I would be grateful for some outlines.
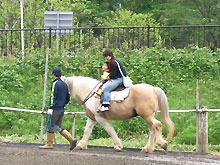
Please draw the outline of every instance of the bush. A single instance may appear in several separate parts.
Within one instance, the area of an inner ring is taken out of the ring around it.
[[[160,87],[164,90],[168,97],[170,109],[195,109],[196,101],[196,78],[200,77],[200,105],[205,105],[209,108],[216,109],[220,106],[220,97],[218,92],[220,88],[219,81],[220,60],[218,53],[213,52],[207,48],[200,48],[193,46],[183,49],[173,49],[169,50],[165,48],[147,48],[143,50],[129,50],[125,43],[122,48],[113,50],[114,54],[124,65],[128,74],[135,83],[146,83]],[[0,95],[0,106],[23,108],[41,110],[42,106],[45,59],[45,52],[39,50],[34,53],[27,56],[22,60],[18,58],[1,57],[0,61],[1,78],[0,91],[5,94]],[[59,66],[65,76],[87,76],[100,79],[101,71],[101,67],[104,60],[102,53],[103,49],[98,46],[94,46],[86,50],[80,50],[76,52],[71,52],[61,51],[58,53],[53,50],[50,51],[49,60],[49,67],[47,87],[47,104],[49,95],[51,82],[51,71],[53,67]],[[19,136],[31,134],[38,138],[40,123],[40,116],[22,112],[0,111],[0,136],[16,134]],[[176,130],[175,135],[175,139],[178,143],[195,144],[195,115],[175,113],[171,114],[171,118],[174,122]],[[142,135],[148,132],[146,124],[144,120],[138,117],[127,121],[112,121],[111,123],[120,136],[125,138],[137,135]],[[209,115],[209,140],[211,144],[217,144],[220,139],[217,120],[219,116],[213,113],[213,115]],[[86,121],[86,117],[82,115],[76,115],[76,136],[82,137]],[[91,139],[103,137],[109,137],[104,129],[98,124],[94,129]],[[66,107],[66,111],[83,111],[83,107],[72,100],[70,104]],[[72,118],[68,116],[64,117],[63,125],[66,129],[71,130],[72,124]],[[163,134],[166,136],[167,132],[164,125]]]

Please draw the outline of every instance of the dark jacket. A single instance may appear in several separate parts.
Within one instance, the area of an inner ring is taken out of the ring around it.
[[[122,76],[119,70],[118,66],[116,62],[112,63],[112,61],[109,65],[110,75],[110,79],[114,79],[122,77]],[[127,76],[126,72],[120,61],[117,60],[117,61],[119,64],[122,71],[125,77],[126,76]]]
[[[70,99],[70,95],[68,91],[68,88],[65,82],[64,82],[59,78],[58,78],[54,80],[51,87],[51,93],[50,97],[49,104],[50,109],[57,110],[64,110],[64,106],[68,103]]]

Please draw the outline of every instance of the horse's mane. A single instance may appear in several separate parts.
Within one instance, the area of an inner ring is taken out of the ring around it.
[[[76,83],[83,84],[87,84],[89,86],[94,87],[94,84],[95,86],[98,82],[99,81],[95,79],[90,77],[78,76],[73,76],[70,78],[72,78],[74,82],[75,79],[76,82],[74,83],[78,82]]]
[[[99,81],[95,79],[90,77],[77,76],[73,76],[71,77],[67,77],[67,82],[70,92],[72,96],[72,97],[76,98],[80,98],[83,99],[96,87],[99,82]]]

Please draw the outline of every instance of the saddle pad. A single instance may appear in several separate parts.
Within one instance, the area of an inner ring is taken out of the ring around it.
[[[126,98],[128,97],[129,92],[129,88],[125,88],[124,90],[120,91],[115,91],[111,92],[111,101],[114,101],[121,102]]]

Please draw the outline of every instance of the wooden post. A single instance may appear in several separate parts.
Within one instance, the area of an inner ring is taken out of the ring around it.
[[[196,126],[197,124],[196,133],[196,150],[197,152],[206,153],[208,152],[208,114],[207,107],[204,106],[204,107],[199,110],[199,78],[197,78],[196,87],[196,107],[197,117],[197,121]]]
[[[74,113],[73,118],[72,131],[72,137],[75,137],[75,115]]]
[[[198,114],[199,108],[199,78],[197,78],[196,81],[196,110],[197,114],[195,115],[197,115],[196,128],[196,150],[198,150],[197,147],[198,149],[197,145],[198,147],[198,141],[199,133],[199,128],[198,130],[199,126],[200,121],[199,123],[200,119]]]
[[[201,110],[197,112],[197,129],[196,146],[196,151],[202,153],[207,153],[208,151],[208,114],[207,107],[204,106]]]

